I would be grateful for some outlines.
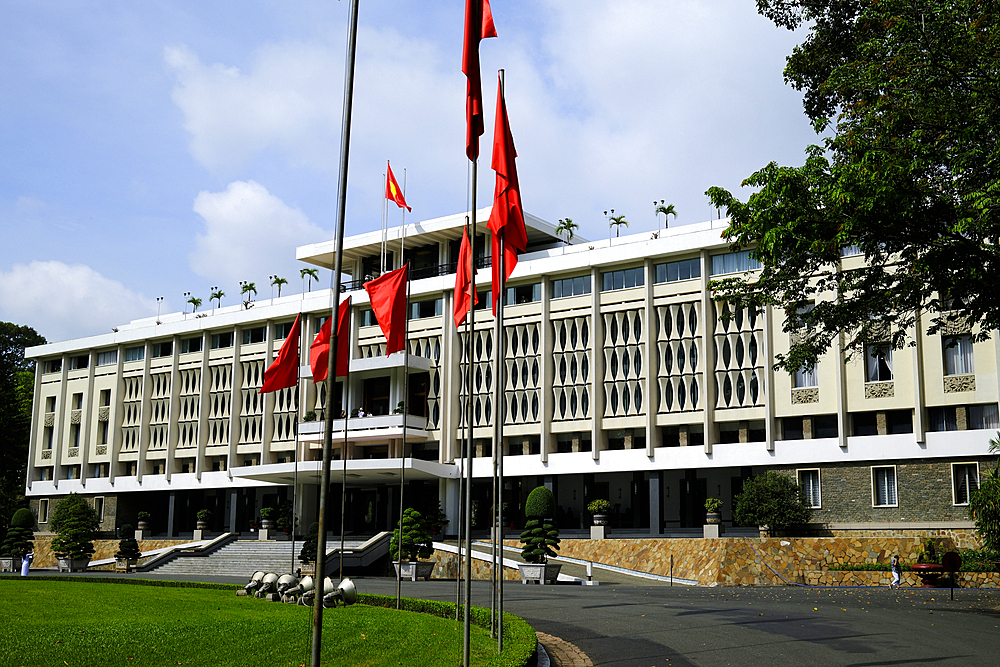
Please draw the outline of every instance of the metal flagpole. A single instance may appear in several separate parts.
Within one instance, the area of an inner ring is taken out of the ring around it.
[[[383,176],[383,183],[381,232],[380,261],[380,275],[386,272],[387,240],[387,201],[385,194],[388,188],[388,170]]]
[[[296,517],[296,505],[298,482],[298,460],[299,456],[298,449],[299,444],[298,437],[299,400],[301,379],[300,374],[302,359],[303,324],[301,320],[302,313],[300,312],[297,317],[299,324],[299,341],[297,354],[296,377],[295,391],[293,395],[295,402],[295,408],[293,422],[293,439],[294,443],[293,458],[294,469],[293,478],[291,539],[291,558],[290,573],[295,573],[295,539]]]
[[[349,358],[347,373],[344,380],[343,391],[342,411],[344,416],[344,440],[341,449],[342,471],[342,484],[340,534],[339,567],[339,574],[343,578],[344,570],[345,533],[346,503],[347,465],[348,433],[349,406],[350,388],[349,382],[350,374],[350,360]],[[350,315],[348,320],[350,324]]]
[[[498,646],[498,651],[502,653],[503,645],[503,544],[502,538],[503,512],[503,437],[504,413],[502,409],[497,420],[499,436],[497,439],[500,450],[498,456],[498,476],[497,483],[500,499],[498,507],[500,530],[499,548],[500,558],[500,568],[498,582],[498,611],[497,618],[498,630],[497,634]],[[503,315],[504,301],[502,297],[497,305],[498,330],[500,334],[497,342],[499,366],[499,372],[497,376],[501,397],[505,383],[505,338],[503,334]],[[504,246],[506,241],[502,235],[499,241],[499,274],[501,278],[501,294],[506,294],[505,265]],[[505,71],[500,68],[500,93],[503,99],[505,91]]]
[[[333,325],[338,319],[343,254],[350,138],[353,98],[353,90],[356,56],[359,0],[352,0],[350,12],[346,63],[344,101],[342,120],[341,157],[338,191],[337,236],[334,263],[330,347],[327,380],[335,376],[337,349],[337,335]],[[317,540],[316,577],[319,581],[314,603],[311,661],[312,667],[320,667],[321,659],[323,609],[324,597],[322,593],[326,561],[326,517],[332,445],[332,392],[328,389],[327,393],[323,448],[323,463],[320,494],[319,533]]]
[[[472,349],[471,344],[473,332],[471,326],[475,301],[476,288],[474,271],[475,267],[475,260],[472,243],[470,240],[470,254],[472,266],[472,272],[468,289],[470,293],[469,311],[465,317],[466,339],[463,347],[466,352],[466,403],[471,405],[472,397],[471,374],[472,362]],[[465,517],[465,495],[467,491],[465,481],[465,470],[459,478],[459,514],[457,538],[456,598],[456,622],[459,617],[459,607],[461,603],[462,579],[462,552]],[[460,445],[458,459],[463,459],[463,445],[466,450],[471,447],[471,421],[467,419],[463,433],[462,445]],[[470,217],[466,215],[465,226],[465,232],[468,236]],[[461,268],[456,266],[457,271]],[[462,371],[460,366],[460,377]]]
[[[463,629],[463,667],[470,667],[471,646],[470,642],[471,626],[470,612],[471,606],[472,545],[471,534],[472,519],[471,519],[473,422],[473,385],[474,351],[473,338],[475,334],[474,317],[475,310],[474,303],[470,303],[468,318],[470,335],[468,340],[469,352],[469,363],[467,369],[468,400],[466,405],[468,437],[466,452],[466,464],[464,472],[466,479],[465,514],[465,591]],[[476,190],[478,167],[478,160],[472,160],[472,167],[470,259],[473,291],[475,288]]]
[[[401,602],[401,583],[403,540],[403,523],[405,471],[406,436],[406,425],[408,410],[408,386],[409,382],[408,361],[409,354],[408,331],[411,280],[407,270],[407,290],[403,348],[404,354],[404,366],[402,434],[400,457],[400,501],[398,537],[398,552],[399,566],[397,572],[396,608],[400,610]],[[401,256],[401,262],[405,261],[405,219],[406,209],[402,208],[403,221],[401,225],[401,236],[400,240]],[[403,200],[405,201],[406,175],[406,169],[404,168]]]

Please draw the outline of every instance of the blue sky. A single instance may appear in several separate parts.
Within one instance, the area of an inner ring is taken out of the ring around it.
[[[253,280],[264,297],[272,273],[289,279],[285,293],[302,289],[293,247],[333,236],[348,2],[30,2],[10,0],[0,28],[0,212],[5,238],[0,247],[0,319],[31,325],[51,341],[106,332],[116,325],[156,313],[156,297],[164,297],[164,313],[184,308],[184,291],[208,300],[209,286],[220,286],[236,304],[240,280]],[[738,190],[741,180],[770,161],[801,165],[804,146],[817,141],[801,111],[801,96],[782,83],[783,60],[800,38],[756,15],[754,0],[493,1],[498,38],[482,42],[486,129],[478,201],[488,204],[494,185],[489,165],[497,68],[505,67],[508,107],[526,210],[550,221],[570,216],[589,239],[607,236],[606,208],[627,215],[630,233],[654,229],[653,200],[673,202],[680,216],[671,225],[696,223],[716,216],[703,193],[712,184]],[[418,219],[447,215],[467,208],[468,164],[464,154],[464,77],[461,72],[463,1],[361,0],[355,108],[349,177],[347,234],[379,228],[383,166],[389,158],[400,181],[406,169],[408,201]]]

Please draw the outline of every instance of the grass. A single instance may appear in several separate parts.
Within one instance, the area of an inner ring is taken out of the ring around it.
[[[310,608],[236,597],[234,589],[119,585],[92,582],[5,578],[0,583],[0,606],[5,612],[0,628],[0,666],[64,665],[68,667],[191,665],[237,665],[300,666],[309,664],[312,632]],[[359,604],[324,611],[322,660],[330,666],[423,665],[459,665],[462,651],[462,623],[431,615]],[[511,667],[524,664],[528,651],[523,620],[514,619],[510,625],[517,640],[505,643],[504,657],[498,656],[488,630],[472,626],[473,664]],[[532,632],[529,649],[535,648]]]

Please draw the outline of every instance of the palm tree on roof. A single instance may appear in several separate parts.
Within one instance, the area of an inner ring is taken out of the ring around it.
[[[271,281],[271,286],[277,286],[278,290],[278,298],[282,297],[281,296],[281,291],[282,285],[287,284],[287,280],[283,278],[278,276],[274,276]]]
[[[311,282],[314,280],[318,282],[319,278],[318,269],[314,268],[304,268],[300,270],[300,277],[304,280],[308,279],[308,291],[311,292]]]
[[[609,219],[609,226],[614,226],[616,229],[616,238],[618,238],[621,224],[628,227],[628,222],[623,214],[616,216],[611,216]]]
[[[665,215],[665,228],[669,227],[668,216],[673,215],[676,220],[677,214],[673,204],[665,205],[662,199],[655,209],[655,215],[661,214],[661,213]]]
[[[571,241],[575,235],[575,230],[578,229],[579,225],[573,222],[571,218],[567,218],[563,219],[560,219],[555,231],[557,236],[566,235],[566,242]]]

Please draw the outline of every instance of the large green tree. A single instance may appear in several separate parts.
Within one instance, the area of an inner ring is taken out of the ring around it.
[[[804,94],[804,110],[819,134],[819,145],[808,147],[803,167],[768,165],[744,180],[756,192],[744,203],[718,186],[707,191],[714,205],[726,208],[732,220],[726,236],[737,248],[752,247],[763,268],[759,275],[715,282],[721,296],[750,307],[777,306],[787,313],[786,331],[799,331],[788,354],[776,357],[779,365],[791,371],[812,362],[842,334],[849,353],[888,335],[897,348],[911,342],[910,327],[938,334],[955,318],[974,324],[980,340],[1000,324],[1000,175],[1000,2],[993,0],[757,0],[759,12],[784,28],[808,27],[807,37],[786,60],[785,81]],[[841,249],[854,246],[866,257],[865,267],[842,270]]]
[[[30,327],[0,321],[0,531],[6,527],[17,508],[24,506],[24,493],[34,382],[33,363],[24,359],[25,347],[43,344],[47,341]]]

